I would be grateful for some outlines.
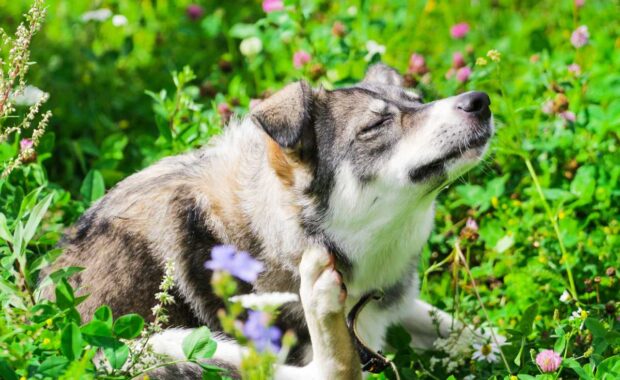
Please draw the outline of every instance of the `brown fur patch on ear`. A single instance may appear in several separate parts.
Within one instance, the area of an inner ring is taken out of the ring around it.
[[[294,168],[287,155],[279,145],[273,140],[267,137],[267,152],[269,165],[273,168],[277,176],[286,187],[292,187],[294,184],[294,174],[293,172]]]
[[[302,136],[304,129],[309,127],[311,122],[312,88],[304,81],[300,81],[288,85],[270,97],[263,101],[252,111],[251,116],[252,120],[258,125],[274,140],[281,146],[287,148],[292,147],[298,143]]]
[[[368,70],[364,78],[363,82],[371,83],[375,83],[402,87],[404,83],[404,79],[399,72],[395,69],[389,66],[382,63],[378,63],[371,66]]]

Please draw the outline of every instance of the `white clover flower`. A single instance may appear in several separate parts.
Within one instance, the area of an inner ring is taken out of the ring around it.
[[[38,103],[43,99],[48,97],[50,95],[45,92],[34,86],[28,85],[19,93],[12,95],[12,100],[16,105],[23,106],[32,106]]]
[[[366,44],[366,48],[368,52],[368,53],[365,57],[365,61],[370,61],[375,54],[383,55],[386,51],[386,47],[383,45],[378,44],[377,42],[373,40],[369,40]]]
[[[250,37],[241,41],[239,49],[241,53],[245,56],[251,57],[256,55],[262,51],[263,45],[261,40],[257,37]]]
[[[119,27],[127,25],[128,21],[128,20],[125,16],[121,14],[117,14],[112,17],[112,23],[115,27]]]
[[[271,293],[266,293],[258,294],[252,293],[250,294],[233,296],[229,300],[233,302],[240,302],[244,308],[261,309],[268,307],[278,307],[286,303],[299,301],[298,295],[293,293],[279,292],[273,292]]]
[[[559,300],[564,303],[569,303],[572,299],[572,298],[570,294],[567,290],[564,290],[564,291],[560,297]]]
[[[94,21],[102,22],[105,21],[112,16],[112,12],[110,9],[104,8],[86,12],[82,14],[81,18],[83,22]]]

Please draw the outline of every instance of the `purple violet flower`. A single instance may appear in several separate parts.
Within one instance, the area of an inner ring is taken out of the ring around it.
[[[246,282],[251,283],[255,282],[259,273],[263,271],[264,265],[259,261],[250,256],[248,252],[237,252],[234,246],[228,245],[214,246],[211,253],[211,259],[205,263],[205,268],[217,271],[225,271],[238,278]]]
[[[248,310],[248,318],[243,327],[243,334],[255,344],[257,350],[261,352],[267,349],[273,352],[278,352],[281,347],[281,342],[282,332],[276,327],[268,325],[269,319],[269,315],[266,313],[258,311]]]

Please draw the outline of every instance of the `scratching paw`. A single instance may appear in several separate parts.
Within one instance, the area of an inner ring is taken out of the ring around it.
[[[300,293],[302,304],[307,313],[313,314],[316,318],[320,319],[333,314],[342,314],[344,311],[344,302],[346,298],[346,290],[343,284],[342,275],[335,269],[333,257],[324,249],[318,248],[311,248],[305,252],[300,266],[301,284]]]

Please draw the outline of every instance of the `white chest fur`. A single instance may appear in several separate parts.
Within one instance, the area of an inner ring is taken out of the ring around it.
[[[409,272],[417,270],[416,260],[432,229],[434,212],[433,199],[427,199],[409,188],[399,188],[381,183],[373,182],[362,185],[354,178],[350,169],[345,165],[338,173],[330,200],[330,207],[325,226],[325,230],[344,252],[353,265],[353,276],[348,280],[347,287],[351,296],[360,296],[372,289],[384,289],[401,281]]]

